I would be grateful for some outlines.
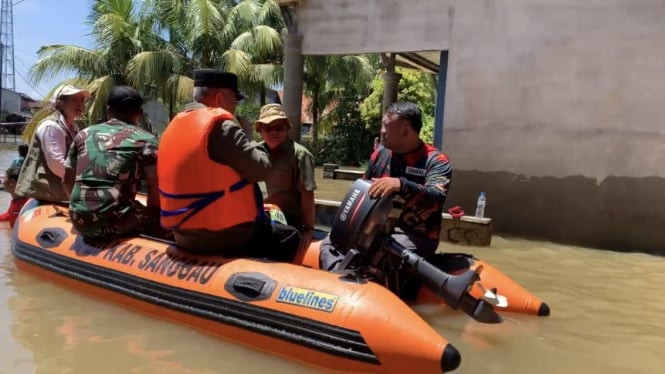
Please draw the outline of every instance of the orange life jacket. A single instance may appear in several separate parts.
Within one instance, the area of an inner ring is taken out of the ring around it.
[[[168,229],[202,229],[218,231],[243,223],[260,220],[264,215],[262,195],[257,184],[245,180],[231,167],[212,161],[207,154],[208,136],[214,124],[221,120],[233,120],[233,114],[218,108],[202,108],[177,114],[162,135],[158,149],[157,171],[160,194],[161,225]]]

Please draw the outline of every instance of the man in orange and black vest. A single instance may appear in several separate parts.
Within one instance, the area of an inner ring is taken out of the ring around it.
[[[290,226],[272,224],[264,212],[262,194],[256,182],[264,181],[271,167],[268,155],[254,142],[249,140],[234,116],[236,106],[244,97],[238,90],[237,78],[234,74],[211,69],[202,69],[194,71],[194,103],[190,104],[172,120],[160,139],[157,168],[160,193],[161,223],[164,228],[173,230],[176,243],[185,250],[200,253],[220,254],[226,257],[257,257],[289,262],[295,255],[300,239],[298,231]]]
[[[377,198],[393,195],[400,198],[404,201],[392,238],[406,248],[427,258],[436,252],[439,242],[443,208],[452,177],[452,167],[447,155],[429,144],[424,143],[420,136],[422,125],[422,115],[416,104],[409,102],[395,102],[386,108],[381,127],[382,145],[375,150],[365,172],[364,179],[372,181],[369,190],[370,196]],[[328,236],[321,243],[320,267],[326,270],[335,270],[344,257],[335,247]]]

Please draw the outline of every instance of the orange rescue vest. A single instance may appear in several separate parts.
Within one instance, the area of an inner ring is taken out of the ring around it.
[[[231,167],[212,161],[208,155],[208,136],[214,124],[224,120],[233,120],[233,114],[218,108],[202,108],[177,114],[162,135],[158,149],[157,171],[160,194],[161,225],[168,229],[204,229],[212,231],[219,231],[240,224],[259,220],[264,215],[262,195],[257,184],[245,180]]]

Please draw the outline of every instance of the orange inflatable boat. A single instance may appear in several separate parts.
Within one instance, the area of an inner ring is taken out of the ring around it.
[[[395,295],[381,285],[371,282],[351,282],[341,279],[339,275],[292,264],[246,259],[228,259],[212,256],[199,256],[183,252],[169,243],[140,237],[104,242],[87,242],[73,231],[64,206],[45,205],[31,199],[24,207],[14,229],[12,249],[17,268],[97,297],[162,318],[170,319],[227,339],[315,367],[335,372],[400,373],[408,371],[422,373],[438,373],[452,371],[460,365],[460,353]],[[389,336],[385,327],[390,326]]]
[[[550,310],[548,305],[495,267],[469,254],[459,253],[438,253],[425,259],[408,251],[390,238],[390,220],[400,213],[393,210],[392,198],[373,199],[368,196],[369,181],[358,179],[352,186],[342,201],[334,219],[330,237],[337,250],[346,256],[335,271],[344,273],[346,264],[365,271],[360,276],[370,274],[374,281],[385,282],[388,287],[396,282],[385,275],[381,281],[375,274],[391,274],[396,267],[410,266],[421,278],[426,286],[416,289],[416,295],[404,298],[416,304],[444,302],[444,305],[454,306],[460,303],[459,295],[453,298],[438,291],[446,281],[444,273],[455,275],[468,274],[472,271],[477,273],[478,278],[467,291],[475,300],[484,299],[491,303],[500,311],[537,316],[549,316]],[[314,268],[319,268],[320,242],[313,242],[300,264]],[[473,317],[473,311],[460,308]],[[474,305],[467,305],[467,309],[478,306]]]
[[[530,315],[543,317],[551,315],[549,305],[528,291],[515,281],[495,267],[488,263],[476,258],[472,254],[458,253],[437,253],[433,259],[427,259],[440,269],[450,274],[460,274],[466,271],[482,269],[479,275],[480,281],[473,284],[470,294],[477,298],[482,298],[490,289],[504,297],[506,305],[499,309],[503,312]],[[441,303],[445,306],[447,305],[429,289],[425,287],[421,287],[418,292],[417,298],[412,304],[424,304]],[[320,241],[314,241],[310,247],[302,263],[307,266],[319,269],[319,249]]]
[[[27,201],[15,225],[12,251],[19,269],[145,313],[175,321],[242,344],[314,367],[336,372],[399,373],[409,371],[421,373],[439,373],[455,370],[461,363],[460,353],[409,307],[378,274],[390,274],[385,259],[397,256],[400,268],[409,265],[422,281],[416,290],[415,303],[443,303],[464,312],[480,323],[499,323],[502,319],[496,311],[548,316],[548,306],[491,265],[464,254],[442,254],[426,260],[391,242],[389,233],[383,229],[390,201],[366,199],[368,183],[357,180],[342,203],[330,235],[346,255],[343,268],[330,272],[319,270],[319,241],[314,241],[304,256],[291,264],[255,259],[229,259],[217,256],[203,256],[184,252],[168,241],[142,236],[117,240],[91,242],[80,237],[71,226],[65,206]]]

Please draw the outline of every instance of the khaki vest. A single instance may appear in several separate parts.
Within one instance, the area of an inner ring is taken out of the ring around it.
[[[16,195],[26,197],[53,202],[66,202],[68,199],[63,187],[61,178],[56,175],[48,168],[45,156],[42,150],[41,141],[34,131],[28,152],[20,172],[15,191]],[[39,126],[45,121],[52,120],[63,126],[60,120],[60,116],[59,112],[55,112],[40,123]],[[66,151],[72,145],[73,137],[69,131],[66,131]]]

